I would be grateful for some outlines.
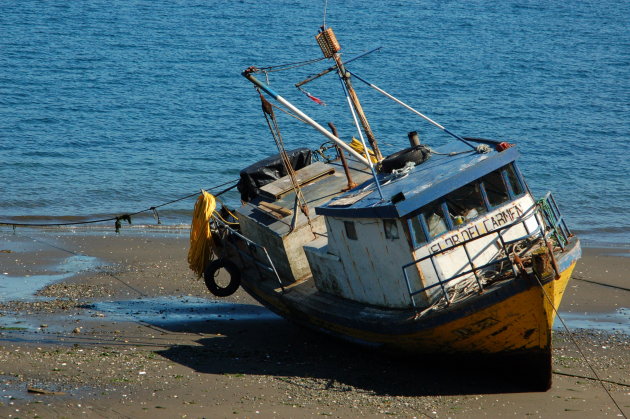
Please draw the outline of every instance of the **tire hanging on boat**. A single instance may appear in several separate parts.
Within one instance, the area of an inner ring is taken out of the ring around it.
[[[232,295],[239,288],[241,280],[241,273],[237,266],[233,263],[226,259],[216,259],[208,264],[204,272],[204,280],[207,288],[212,294],[218,297],[226,297]],[[216,275],[221,268],[224,268],[230,276],[230,280],[227,286],[221,287],[216,281]]]

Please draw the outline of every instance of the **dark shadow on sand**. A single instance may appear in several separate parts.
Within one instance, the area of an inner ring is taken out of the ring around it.
[[[270,375],[288,383],[324,391],[348,391],[353,388],[380,395],[419,396],[484,394],[533,391],[532,387],[521,380],[511,364],[493,365],[492,360],[453,359],[448,357],[426,356],[402,356],[345,342],[296,326],[258,306],[228,303],[203,306],[201,315],[179,321],[164,321],[167,319],[142,319],[146,323],[174,332],[189,332],[213,335],[199,339],[197,345],[177,345],[156,353],[201,373],[240,375]],[[304,380],[300,378],[312,378],[315,380]]]

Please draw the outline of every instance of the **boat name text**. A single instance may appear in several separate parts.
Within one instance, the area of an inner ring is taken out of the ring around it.
[[[444,239],[431,245],[430,252],[434,254],[445,249],[495,230],[506,224],[512,222],[522,215],[523,212],[518,203],[510,207],[499,211],[491,216],[484,218],[470,226],[459,230],[450,235],[445,235]]]

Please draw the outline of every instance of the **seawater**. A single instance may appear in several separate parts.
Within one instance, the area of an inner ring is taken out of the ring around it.
[[[130,1],[30,2],[7,0],[0,3],[0,220],[33,221],[84,219],[134,212],[237,178],[241,168],[275,151],[254,89],[239,73],[249,65],[264,66],[296,62],[321,56],[313,35],[324,20],[324,1]],[[551,189],[572,228],[590,244],[629,245],[630,225],[627,208],[630,201],[628,145],[630,138],[630,3],[622,0],[568,2],[528,1],[481,2],[329,0],[325,23],[335,29],[346,59],[379,46],[383,49],[349,65],[351,70],[409,103],[459,135],[492,138],[517,143],[522,153],[520,166],[538,197]],[[332,73],[306,86],[307,90],[326,102],[327,106],[316,105],[291,85],[329,66],[327,61],[270,76],[271,86],[323,124],[333,120],[346,140],[356,135],[336,78]],[[406,132],[418,129],[422,141],[436,147],[452,139],[363,85],[354,82],[385,154],[407,146]],[[291,118],[279,116],[286,147],[318,146],[325,138]],[[162,221],[170,224],[189,223],[193,198],[161,208]],[[238,204],[237,192],[226,193],[228,203]]]

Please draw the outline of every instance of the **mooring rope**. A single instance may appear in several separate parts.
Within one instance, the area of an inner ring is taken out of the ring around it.
[[[122,225],[122,221],[126,221],[131,225],[131,217],[146,212],[152,212],[158,223],[161,224],[161,221],[157,209],[193,197],[198,196],[200,192],[194,192],[194,193],[138,211],[110,217],[106,218],[71,222],[55,223],[25,223],[4,221],[0,221],[0,225],[11,226],[15,229],[17,227],[57,227],[77,225],[82,225],[100,223],[114,221],[115,223],[116,232],[118,232]],[[232,180],[207,188],[207,190],[213,190],[222,187],[231,183],[235,184],[213,195],[216,197],[236,187],[238,180]]]
[[[559,375],[577,378],[587,379],[589,380],[598,381],[597,379],[592,377],[574,374],[564,372],[560,371],[553,371],[554,374]],[[626,387],[630,387],[630,384],[624,383],[618,381],[614,381],[605,379],[601,379],[602,382],[613,384],[620,386]]]
[[[534,275],[545,297],[551,306],[555,314],[561,322],[569,337],[588,366],[608,396],[624,418],[627,419],[626,415],[612,395],[606,387],[603,382],[596,370],[592,365],[582,350],[577,341],[564,321],[560,315],[553,302],[547,293],[538,275]]]

